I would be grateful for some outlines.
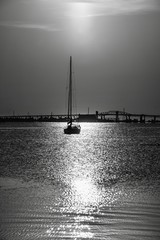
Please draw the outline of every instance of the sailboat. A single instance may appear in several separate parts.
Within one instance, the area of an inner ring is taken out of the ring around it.
[[[73,121],[72,116],[72,58],[70,55],[70,64],[69,79],[69,84],[68,99],[68,121],[67,126],[68,127],[64,128],[64,133],[67,134],[79,134],[81,130],[81,128],[79,124],[75,124]]]

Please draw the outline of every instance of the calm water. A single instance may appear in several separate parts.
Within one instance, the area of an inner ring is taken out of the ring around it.
[[[105,123],[81,123],[82,130],[80,135],[63,135],[63,128],[66,123],[0,123],[0,177],[0,240],[26,240],[72,239],[76,240],[83,239],[116,240],[114,239],[135,240],[133,239],[143,240],[160,239],[160,125],[156,124],[127,124]]]

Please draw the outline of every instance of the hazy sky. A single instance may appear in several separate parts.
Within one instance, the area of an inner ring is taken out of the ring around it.
[[[69,56],[72,55],[76,82],[78,112],[85,113],[90,106],[90,112],[100,111],[117,110],[127,109],[125,110],[132,113],[151,113],[160,114],[160,0],[79,0],[0,0],[0,115],[12,114],[14,110],[16,114],[24,114],[28,113],[35,114],[65,113],[66,85],[69,67]]]

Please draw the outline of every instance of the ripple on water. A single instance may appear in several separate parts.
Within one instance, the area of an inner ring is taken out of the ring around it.
[[[159,159],[160,150],[158,144],[160,134],[157,133],[160,129],[156,127],[144,126],[137,124],[102,124],[94,123],[92,124],[82,123],[82,131],[80,135],[63,136],[63,128],[64,124],[56,123],[49,123],[36,126],[27,125],[19,126],[11,126],[9,130],[5,129],[0,136],[1,150],[1,167],[0,192],[1,196],[0,201],[1,222],[0,239],[10,240],[29,239],[112,239],[126,239],[155,240],[160,238],[160,207],[159,202],[160,198],[159,183],[160,164]]]

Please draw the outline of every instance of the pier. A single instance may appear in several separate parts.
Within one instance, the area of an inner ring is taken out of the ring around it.
[[[73,119],[77,120],[81,122],[113,122],[140,123],[148,123],[146,122],[155,123],[160,122],[160,115],[146,114],[138,114],[125,112],[123,111],[114,110],[112,111],[102,112],[100,114],[97,110],[95,114],[72,114]],[[32,115],[26,114],[28,115],[18,115],[4,116],[0,116],[0,122],[36,122],[34,121],[41,122],[67,122],[68,118],[67,114],[59,114],[41,115],[43,114],[36,115]]]

